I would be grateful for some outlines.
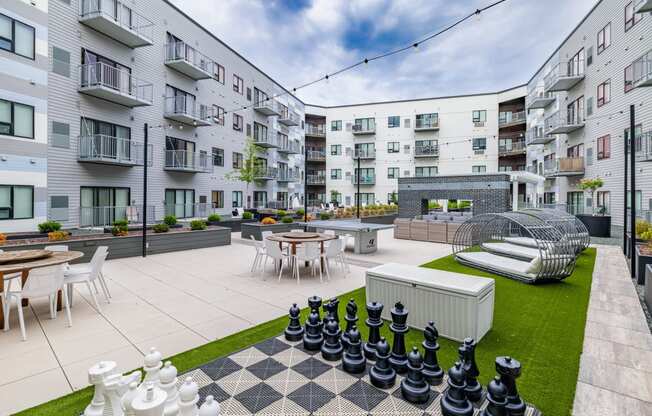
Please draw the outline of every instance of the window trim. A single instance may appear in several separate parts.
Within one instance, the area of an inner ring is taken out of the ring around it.
[[[342,120],[331,120],[331,131],[342,131]],[[334,127],[336,128],[333,128]]]
[[[341,180],[342,178],[342,169],[340,168],[331,168],[330,173],[330,179],[333,180]]]
[[[0,36],[0,39],[4,40],[10,43],[11,47],[10,49],[0,48],[0,49],[31,60],[35,62],[36,48],[35,46],[36,42],[36,32],[35,27],[32,26],[2,13],[0,13],[0,16],[6,17],[10,21],[11,25],[12,39],[8,39]],[[32,38],[32,48],[33,56],[29,56],[16,52],[15,48],[16,44],[16,32],[15,28],[17,22],[18,23],[30,29],[33,35]]]
[[[342,145],[340,144],[331,144],[330,153],[331,156],[341,156],[342,154]],[[334,154],[333,151],[334,149],[338,149],[337,150]]]
[[[596,140],[597,154],[595,159],[600,160],[610,159],[611,147],[611,136],[608,134],[598,137]]]
[[[597,54],[599,55],[607,49],[611,44],[611,22],[608,22],[602,29],[598,31],[597,36]],[[600,42],[600,36],[602,33],[602,45]],[[607,32],[608,34],[608,44],[607,41]],[[605,30],[608,29],[608,31]]]
[[[215,209],[222,209],[224,208],[225,200],[224,190],[211,190],[211,207]],[[221,205],[222,206],[216,206],[216,203],[213,198],[213,197],[216,193],[218,196],[218,203],[217,205]],[[220,201],[222,203],[220,204],[219,203]],[[219,197],[221,194],[221,198]]]
[[[400,116],[388,116],[388,122],[387,127],[390,128],[400,128]],[[394,124],[389,121],[392,120],[397,120],[397,124]]]
[[[226,74],[224,66],[214,61],[213,78],[215,80],[223,85],[225,84],[225,76]]]
[[[400,153],[401,148],[400,143],[399,141],[390,141],[388,142],[387,143],[387,152],[388,154],[393,153]]]
[[[211,147],[211,161],[213,166],[224,167],[225,163],[225,153],[223,148],[215,147]],[[215,158],[217,154],[218,156],[221,150],[221,164],[216,164],[215,162]]]
[[[15,221],[33,219],[34,217],[35,193],[35,185],[30,185],[8,184],[0,183],[0,187],[10,187],[10,204],[9,209],[11,214],[9,218],[0,218],[0,221]],[[14,218],[14,187],[22,187],[31,189],[32,195],[31,216],[29,217]]]
[[[214,121],[217,125],[224,126],[225,124],[225,109],[219,105],[213,104],[212,107],[214,111],[213,117],[212,117]]]
[[[10,113],[9,134],[4,134],[0,133],[0,136],[6,136],[27,139],[35,140],[35,107],[31,105],[18,102],[10,101],[11,100],[0,99],[0,102],[4,102],[9,103],[10,107]],[[32,112],[32,136],[24,136],[15,134],[15,112],[14,108],[15,104],[31,108]],[[8,124],[0,121],[0,124],[5,126]]]
[[[642,19],[643,15],[635,12],[635,5],[633,0],[625,5],[624,12],[624,28],[626,33],[631,29]],[[632,18],[628,20],[627,17],[627,11],[630,6],[632,11]]]
[[[481,150],[487,150],[487,138],[485,137],[476,137],[472,138],[472,150],[476,151]],[[476,145],[475,141],[481,139],[485,140],[484,141],[484,146],[482,147]]]
[[[245,87],[244,84],[244,79],[234,73],[233,76],[233,91],[243,96]]]
[[[243,116],[236,113],[233,113],[233,130],[242,132],[244,129],[244,118]],[[237,126],[236,124],[236,119],[240,121]]]
[[[608,79],[598,85],[597,88],[596,100],[597,108],[601,108],[603,106],[607,104],[611,101],[611,79]],[[602,99],[600,96],[600,92],[602,88]]]
[[[240,208],[240,207],[244,208],[244,206],[245,200],[243,191],[239,190],[232,190],[232,194],[231,196],[232,202],[232,208]],[[239,200],[240,204],[241,205],[236,204],[237,200]],[[234,198],[237,194],[240,198]]]
[[[388,167],[387,170],[387,179],[399,179],[400,175],[400,167]],[[390,172],[394,173],[395,171],[395,174],[390,175]]]

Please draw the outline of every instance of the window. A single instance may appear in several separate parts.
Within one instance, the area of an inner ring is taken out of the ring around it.
[[[610,191],[598,191],[596,194],[596,207],[598,212],[604,214],[610,214]]]
[[[342,129],[342,121],[340,120],[334,120],[332,121],[331,122],[331,131],[341,131]]]
[[[33,218],[33,198],[34,190],[33,186],[11,185],[0,185],[0,220],[23,219]]]
[[[52,45],[52,72],[65,77],[70,77],[70,52]]]
[[[80,122],[80,135],[84,138],[80,145],[80,154],[86,157],[94,155],[98,155],[104,159],[117,159],[137,157],[131,154],[132,149],[129,143],[131,136],[130,128],[102,121],[90,119],[82,118]]]
[[[242,169],[243,165],[244,165],[243,160],[243,153],[233,152],[232,155],[232,165],[233,169]]]
[[[630,91],[634,88],[633,82],[634,78],[634,68],[633,64],[628,65],[624,70],[624,92],[626,93]]]
[[[598,32],[597,37],[597,50],[598,54],[599,54],[609,47],[611,42],[611,23],[608,23],[603,29]]]
[[[225,84],[225,70],[223,66],[217,63],[214,63],[213,70],[213,77],[216,81],[222,83],[220,84]]]
[[[358,176],[359,174],[360,182],[361,183],[373,184],[375,180],[375,168],[363,168],[359,169],[355,168],[354,171],[354,186],[357,182]]]
[[[395,128],[400,127],[400,116],[389,116],[388,119],[388,128]]]
[[[584,156],[584,145],[582,142],[581,144],[575,145],[567,148],[567,157],[572,158],[579,158]]]
[[[260,123],[254,122],[254,141],[257,142],[267,142],[268,136],[268,127]]]
[[[400,143],[398,142],[388,142],[387,152],[390,153],[400,153]]]
[[[130,204],[130,188],[106,187],[80,187],[80,226],[84,227],[91,226],[103,226],[110,225],[116,220],[127,219],[127,208]]]
[[[424,166],[420,167],[416,167],[415,170],[415,176],[418,177],[432,177],[437,175],[438,171],[438,167],[436,166]]]
[[[611,94],[611,83],[610,79],[598,85],[597,90],[597,106],[600,107],[610,102]]]
[[[398,192],[392,192],[387,194],[387,203],[389,204],[393,204],[391,203],[397,204],[398,202]]]
[[[473,138],[472,141],[472,147],[474,151],[482,151],[486,150],[486,138]]]
[[[375,157],[375,144],[373,143],[360,143],[354,145],[354,154],[356,157],[359,156],[364,158],[365,157]]]
[[[234,113],[233,116],[233,130],[239,131],[243,131],[243,127],[244,121],[243,116]]]
[[[248,101],[251,101],[252,99],[252,92],[251,88],[248,87],[246,90],[246,97]]]
[[[225,116],[224,115],[225,111],[222,107],[215,105],[213,105],[213,119],[216,124],[220,125],[224,125]]]
[[[243,95],[244,91],[244,80],[240,77],[234,73],[233,78],[233,91],[242,95]]]
[[[166,85],[165,96],[165,113],[178,114],[192,114],[196,103],[196,97],[192,94],[186,92],[170,85]],[[84,77],[88,77],[91,83],[95,77],[93,72],[82,71],[82,82],[84,82]]]
[[[583,212],[584,197],[584,193],[575,191],[573,192],[567,192],[567,208],[568,212],[574,215],[577,214],[582,214]]]
[[[331,155],[341,155],[342,153],[342,145],[336,144],[338,145],[331,145],[330,150],[331,148]]]
[[[254,191],[253,193],[254,207],[257,208],[266,208],[267,206],[267,192],[265,191]]]
[[[642,149],[642,143],[641,139],[642,135],[642,124],[639,124],[635,126],[635,133],[634,137],[635,147],[635,152],[640,152]],[[629,150],[630,147],[629,128],[624,129],[624,139],[627,144]]]
[[[399,177],[399,168],[397,167],[389,167],[388,169],[387,178],[390,179],[398,179]]]
[[[32,27],[0,13],[0,48],[30,59],[35,59],[35,29]]]
[[[331,179],[337,180],[342,179],[342,170],[340,169],[331,169]]]
[[[641,20],[643,14],[639,13],[635,13],[635,8],[634,1],[630,1],[625,7],[625,31],[627,31],[633,27],[637,23]]]
[[[584,119],[584,97],[582,96],[567,105],[567,123],[572,125],[573,124],[579,124],[583,123]]]
[[[213,147],[212,150],[212,160],[213,166],[224,166],[224,150],[222,149]]]
[[[484,124],[486,121],[486,110],[473,110],[472,115],[473,123],[485,125]]]
[[[375,118],[359,118],[354,120],[353,131],[356,132],[371,132],[375,131]]]
[[[510,165],[499,165],[498,170],[500,172],[511,172],[513,169],[514,168]]]
[[[605,135],[597,139],[597,158],[598,160],[610,158],[610,135]]]
[[[425,128],[429,128],[438,127],[438,113],[430,113],[426,114],[416,114],[416,122],[415,127],[416,129]]]
[[[593,48],[592,46],[587,48],[587,67],[591,65],[593,61]]]
[[[635,195],[635,203],[637,212],[641,213],[642,207],[642,191],[640,190],[636,190]],[[627,208],[631,210],[631,191],[627,191]]]
[[[589,97],[586,101],[586,106],[587,116],[589,116],[593,114],[593,97]]]
[[[212,208],[224,208],[224,191],[218,190],[220,191],[212,191],[211,194],[211,200]]]
[[[34,139],[34,107],[29,105],[12,102],[4,100],[0,100],[0,135],[4,135]]]
[[[355,204],[357,205],[359,199],[361,205],[365,206],[366,205],[374,205],[375,203],[375,194],[373,193],[359,193],[361,194],[356,193],[355,196]]]
[[[486,166],[484,165],[473,165],[472,168],[472,173],[486,173]]]
[[[243,192],[241,191],[232,191],[232,207],[234,208],[243,207]]]

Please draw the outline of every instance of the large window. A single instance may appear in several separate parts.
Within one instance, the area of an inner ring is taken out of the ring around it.
[[[625,67],[624,72],[624,92],[626,93],[632,90],[634,87],[633,83],[634,79],[634,68],[633,64],[628,65],[630,66]]]
[[[238,152],[233,152],[232,155],[232,167],[235,169],[242,169],[244,165],[244,163],[243,154]]]
[[[173,215],[179,218],[185,218],[194,217],[194,211],[195,191],[192,189],[165,189],[165,215]]]
[[[486,166],[484,165],[473,165],[472,168],[472,173],[486,173]]]
[[[357,194],[356,192],[355,196],[356,206],[359,198],[361,206],[370,205],[374,205],[375,203],[375,194],[373,193],[363,193]]]
[[[375,118],[359,118],[354,120],[354,131],[374,131],[375,129]]]
[[[254,191],[253,193],[254,207],[257,208],[266,208],[267,206],[267,192],[265,191]]]
[[[635,126],[635,128],[634,143],[636,152],[640,152],[642,149],[642,143],[641,139],[642,135],[642,124],[639,124]],[[630,142],[629,133],[630,129],[628,128],[627,127],[624,131],[624,139],[627,144],[628,150],[629,151],[630,146]]]
[[[388,119],[388,128],[395,128],[400,127],[400,116],[389,116]]]
[[[400,170],[398,167],[390,167],[388,168],[387,177],[389,179],[397,179],[399,178]]]
[[[119,187],[81,187],[80,210],[80,226],[82,227],[111,225],[114,221],[128,219],[129,208],[130,204],[130,189]]]
[[[243,116],[233,113],[233,130],[239,131],[243,131],[243,129],[244,121]]]
[[[220,190],[215,190],[211,192],[211,200],[212,208],[224,208],[224,191]]]
[[[35,59],[35,28],[2,14],[0,14],[0,48],[30,59]]]
[[[429,113],[425,114],[416,114],[416,128],[421,128],[438,127],[438,113]]]
[[[472,113],[472,119],[473,123],[480,124],[484,124],[486,121],[486,110],[474,110]]]
[[[222,149],[213,147],[212,150],[212,162],[213,166],[224,166],[224,150]]]
[[[225,111],[223,107],[215,105],[213,105],[213,119],[216,124],[220,125],[224,125],[225,121],[225,117],[224,115]]]
[[[637,23],[642,19],[642,13],[635,13],[635,5],[636,1],[630,1],[625,7],[625,12],[624,10],[625,18],[625,31],[627,31],[633,27]]]
[[[331,169],[331,179],[335,180],[339,180],[342,179],[342,169],[338,168],[336,169]]]
[[[195,114],[196,99],[195,95],[189,93],[170,85],[166,85],[165,111],[166,113],[181,114]]]
[[[106,122],[90,119],[82,118],[80,122],[81,135],[84,139],[80,143],[80,156],[89,157],[96,155],[109,159],[116,159],[131,158],[130,133],[130,128]]]
[[[340,120],[334,120],[332,121],[331,122],[331,131],[341,131],[342,129],[342,121]]]
[[[600,107],[610,102],[611,96],[611,83],[610,79],[598,85],[597,90],[597,106]]]
[[[360,157],[364,158],[367,157],[367,158],[376,156],[375,155],[375,143],[359,143],[354,145],[354,153],[356,157]]]
[[[576,145],[568,147],[566,153],[567,157],[570,158],[579,158],[584,156],[584,145],[585,144],[581,143]]]
[[[597,50],[599,54],[611,45],[611,23],[608,23],[605,27],[598,32],[597,37]]]
[[[610,214],[610,191],[598,191],[596,194],[596,201],[595,205],[599,213],[604,214]]]
[[[234,208],[243,207],[243,192],[241,191],[232,191],[232,207]]]
[[[584,122],[584,97],[582,96],[567,105],[567,123],[571,125],[576,124],[580,124]]]
[[[331,148],[331,155],[341,155],[342,153],[342,145],[338,145],[340,144],[336,145],[331,145],[330,150]]]
[[[605,135],[597,139],[597,158],[598,160],[610,158],[610,135]]]
[[[34,107],[27,105],[4,100],[0,100],[0,135],[6,135],[34,139]]]
[[[472,147],[474,151],[482,151],[486,150],[486,138],[473,138],[472,141]]]
[[[233,78],[233,91],[242,95],[243,95],[244,91],[244,80],[240,77],[234,73]]]
[[[0,220],[23,219],[33,218],[33,199],[34,189],[32,186],[12,185],[0,185]]]
[[[389,153],[400,153],[400,142],[388,142],[387,151]]]
[[[213,70],[213,78],[222,84],[226,83],[225,82],[225,70],[223,66],[217,63],[214,63]]]
[[[415,168],[415,176],[418,177],[433,177],[437,175],[438,171],[438,167],[436,166],[421,166]]]

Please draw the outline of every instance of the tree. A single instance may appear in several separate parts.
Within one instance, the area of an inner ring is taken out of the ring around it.
[[[601,178],[597,177],[592,179],[588,178],[583,179],[580,181],[579,188],[584,191],[590,191],[591,199],[593,201],[595,201],[594,195],[596,190],[603,186],[604,182]],[[592,203],[593,210],[595,213],[595,203]]]
[[[333,189],[333,190],[330,191],[331,197],[331,203],[339,203],[338,201],[340,194],[339,192]]]
[[[249,185],[256,181],[256,173],[260,167],[257,163],[257,153],[259,148],[253,141],[252,137],[247,137],[243,153],[243,166],[239,169],[237,169],[225,175],[225,178],[232,180],[237,180],[246,183],[245,199],[247,200],[247,204],[249,205]],[[251,208],[248,205],[247,208]]]

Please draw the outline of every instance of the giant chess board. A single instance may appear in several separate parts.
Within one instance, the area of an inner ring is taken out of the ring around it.
[[[345,372],[342,367],[342,361],[326,361],[319,351],[307,351],[301,342],[288,342],[283,335],[267,340],[226,357],[220,358],[180,376],[179,381],[190,375],[199,385],[200,405],[209,394],[221,403],[221,415],[424,415],[441,415],[440,400],[448,387],[446,374],[441,384],[431,387],[430,399],[424,404],[410,403],[403,399],[400,387],[402,376],[398,375],[394,386],[384,391],[370,384],[368,371],[356,375]],[[478,416],[487,404],[484,392],[483,399],[474,404],[474,415]],[[541,416],[540,412],[528,404],[525,416]],[[373,363],[367,362],[367,371]]]

